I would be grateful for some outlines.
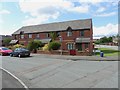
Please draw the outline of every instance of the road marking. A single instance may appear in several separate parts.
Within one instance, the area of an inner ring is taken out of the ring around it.
[[[6,72],[18,81],[26,90],[29,90],[27,86],[17,77],[7,70],[1,67],[0,68],[0,69]]]

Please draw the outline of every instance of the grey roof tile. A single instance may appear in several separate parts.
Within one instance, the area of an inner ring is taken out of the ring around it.
[[[53,23],[43,24],[37,25],[25,26],[21,28],[12,34],[20,34],[21,31],[24,31],[24,33],[30,33],[45,32],[58,31],[62,31],[66,30],[69,26],[74,30],[75,29],[87,29],[91,28],[92,20],[93,19],[85,19],[81,20],[75,20],[71,21],[59,22]]]

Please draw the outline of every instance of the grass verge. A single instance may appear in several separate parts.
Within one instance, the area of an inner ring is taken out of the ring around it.
[[[120,55],[120,51],[111,49],[105,48],[99,48],[97,49],[104,53],[104,56],[115,56]],[[96,55],[100,55],[99,51],[98,53],[97,51]]]

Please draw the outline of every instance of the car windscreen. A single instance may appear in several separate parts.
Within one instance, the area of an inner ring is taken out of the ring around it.
[[[22,51],[29,51],[27,49],[21,48],[19,49]]]
[[[10,50],[7,48],[2,48],[2,50]]]

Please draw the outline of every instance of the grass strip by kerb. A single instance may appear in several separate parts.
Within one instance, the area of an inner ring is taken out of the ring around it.
[[[99,48],[97,49],[104,53],[104,56],[115,56],[120,55],[120,51],[111,49],[105,48]],[[100,55],[101,54],[97,52],[96,55]]]

